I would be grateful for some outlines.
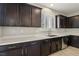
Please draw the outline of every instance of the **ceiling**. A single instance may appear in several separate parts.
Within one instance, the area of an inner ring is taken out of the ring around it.
[[[53,9],[63,13],[68,14],[74,13],[78,11],[79,11],[79,3],[53,3],[52,2],[53,6],[50,6],[50,3],[39,3],[39,5]]]

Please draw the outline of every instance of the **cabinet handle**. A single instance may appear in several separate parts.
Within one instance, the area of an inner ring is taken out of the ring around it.
[[[9,49],[16,48],[16,46],[11,46],[9,47],[7,48]]]
[[[49,40],[45,40],[45,42],[49,42]]]
[[[34,42],[30,44],[32,44],[33,45],[38,43],[36,42]]]
[[[22,48],[22,55],[24,55],[24,50]]]

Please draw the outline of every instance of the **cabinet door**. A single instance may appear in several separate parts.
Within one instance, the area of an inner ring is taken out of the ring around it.
[[[5,4],[1,3],[0,4],[0,26],[1,26],[5,23],[3,23],[6,15],[5,12],[6,12],[6,8]]]
[[[20,4],[19,8],[20,6],[20,15],[21,25],[24,26],[30,27],[31,25],[31,6],[27,4]]]
[[[36,7],[32,7],[32,27],[41,27],[41,9]]]
[[[40,45],[31,45],[33,46],[29,46],[28,49],[28,56],[40,56]]]
[[[70,17],[68,17],[69,24],[69,28],[72,28],[72,18]]]
[[[56,41],[54,40],[52,40],[51,43],[51,53],[53,53],[57,51]]]
[[[71,28],[79,28],[79,15],[77,15],[75,16],[69,17],[69,20],[71,24]]]
[[[28,51],[29,53],[28,48],[27,46],[23,48],[24,52],[24,56],[28,56]]]
[[[60,17],[60,28],[65,28],[65,18],[64,17]]]
[[[59,27],[62,28],[69,28],[70,27],[70,23],[68,18],[65,16],[61,15],[57,15],[56,18],[56,29],[58,27],[58,23],[59,23]]]
[[[16,3],[6,3],[6,17],[5,18],[7,19],[4,19],[4,25],[13,26],[15,26],[18,25],[16,26],[20,25],[19,15],[19,11],[18,4]]]
[[[51,43],[51,53],[53,53],[57,51],[61,50],[62,46],[62,39],[60,38],[56,38],[52,40]]]
[[[60,18],[60,28],[68,28],[68,24],[69,24],[66,16],[61,15],[59,16]]]
[[[77,16],[72,17],[72,27],[75,28],[79,28],[79,15]]]
[[[65,28],[71,28],[71,22],[68,17],[67,17],[65,21]]]
[[[79,48],[79,37],[77,36],[72,36],[71,42],[71,46]]]
[[[44,40],[43,42],[42,40],[41,49],[41,54],[42,56],[46,56],[50,54],[50,40]]]
[[[0,56],[22,56],[22,49],[20,48],[13,48],[15,49],[10,49],[6,51],[0,52]]]

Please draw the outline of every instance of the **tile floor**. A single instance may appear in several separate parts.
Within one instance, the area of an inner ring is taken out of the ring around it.
[[[71,46],[65,49],[55,53],[48,56],[79,56],[79,48],[71,47]]]

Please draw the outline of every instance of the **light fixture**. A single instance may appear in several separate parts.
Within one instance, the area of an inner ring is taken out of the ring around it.
[[[54,4],[50,4],[51,8],[53,5]]]

